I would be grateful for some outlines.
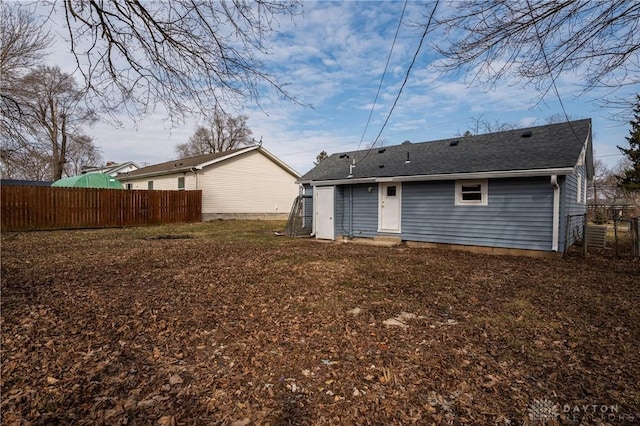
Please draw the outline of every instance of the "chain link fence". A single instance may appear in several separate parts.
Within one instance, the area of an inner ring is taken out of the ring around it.
[[[616,257],[640,257],[640,217],[626,218],[618,218],[614,217],[612,229],[611,230],[612,244]]]
[[[565,228],[565,255],[571,246],[580,247],[585,258],[589,251],[600,251],[606,255],[613,255],[617,257],[629,257],[640,258],[640,217],[627,218],[620,216],[614,216],[612,220],[603,224],[589,224],[585,214],[567,216]]]

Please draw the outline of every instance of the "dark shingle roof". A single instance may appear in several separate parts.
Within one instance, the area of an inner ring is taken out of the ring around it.
[[[430,142],[410,143],[373,149],[367,155],[367,150],[338,153],[332,155],[302,177],[299,181],[317,181],[345,179],[349,173],[349,166],[355,157],[356,166],[352,168],[352,179],[364,178],[474,173],[485,172],[534,170],[564,168],[570,168],[576,165],[584,144],[591,135],[591,119],[573,121],[480,135],[454,138]]]
[[[126,177],[126,178],[152,174],[160,174],[168,172],[172,172],[182,170],[186,170],[214,160],[223,158],[243,150],[247,150],[248,147],[243,147],[237,149],[203,155],[185,158],[152,165],[119,175],[118,178],[122,177]]]

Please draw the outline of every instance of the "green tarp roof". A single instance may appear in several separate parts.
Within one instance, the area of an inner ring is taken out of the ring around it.
[[[103,173],[87,173],[87,174],[65,178],[56,181],[50,186],[55,187],[63,187],[86,188],[96,188],[119,189],[124,189],[120,181],[115,178]]]

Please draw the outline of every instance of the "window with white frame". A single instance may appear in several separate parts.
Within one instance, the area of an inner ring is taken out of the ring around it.
[[[178,190],[184,190],[185,188],[185,177],[178,177]]]
[[[467,181],[463,180],[455,182],[455,205],[479,205],[484,206],[488,205],[488,181],[486,180],[479,180]]]

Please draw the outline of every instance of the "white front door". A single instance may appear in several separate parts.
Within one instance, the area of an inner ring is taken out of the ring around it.
[[[334,240],[335,236],[334,231],[334,186],[328,186],[326,187],[314,187],[315,194],[313,206],[315,213],[315,228],[316,238],[323,239]]]
[[[399,233],[401,230],[401,183],[396,182],[390,183],[379,183],[379,211],[378,232],[390,232]]]

